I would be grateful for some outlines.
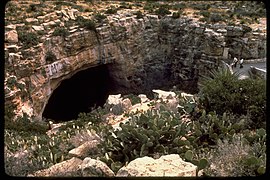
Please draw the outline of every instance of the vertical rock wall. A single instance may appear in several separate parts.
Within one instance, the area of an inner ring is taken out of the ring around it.
[[[72,32],[69,36],[64,38],[57,36],[48,36],[44,37],[45,41],[31,48],[22,51],[18,48],[10,46],[6,47],[7,60],[6,63],[5,94],[6,104],[16,104],[15,112],[18,116],[24,112],[31,116],[40,119],[47,102],[54,90],[58,87],[62,80],[69,78],[77,72],[89,68],[103,64],[109,64],[109,72],[111,77],[115,83],[115,92],[142,92],[149,91],[153,88],[167,87],[175,84],[179,84],[184,87],[192,82],[196,82],[200,76],[207,73],[212,69],[220,65],[222,60],[229,62],[234,57],[241,57],[245,59],[253,59],[264,58],[266,54],[266,35],[262,33],[253,32],[251,28],[244,26],[229,26],[222,24],[217,24],[211,25],[198,22],[191,19],[185,18],[174,19],[170,17],[160,19],[155,15],[147,15],[139,20],[131,12],[130,14],[118,14],[107,16],[109,24],[103,24],[96,28],[96,32],[82,29]],[[15,42],[17,41],[9,37],[15,34],[14,29],[6,32],[6,41]]]

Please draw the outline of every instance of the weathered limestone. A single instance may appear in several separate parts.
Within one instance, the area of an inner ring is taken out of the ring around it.
[[[32,28],[36,31],[44,31],[44,27],[42,26],[34,26],[33,24]]]
[[[80,28],[73,27],[67,28],[72,34],[64,38],[59,36],[52,36],[53,28],[42,37],[45,41],[37,46],[26,49],[20,58],[15,61],[7,60],[12,68],[8,69],[10,74],[15,74],[18,79],[28,79],[26,93],[30,100],[29,106],[33,109],[33,116],[37,119],[42,119],[42,113],[49,99],[53,92],[63,80],[72,76],[76,73],[85,69],[104,64],[110,64],[110,75],[118,89],[115,90],[115,94],[124,92],[137,93],[144,93],[156,88],[166,87],[170,87],[180,82],[188,87],[192,87],[188,83],[197,81],[199,76],[208,73],[210,69],[220,66],[222,60],[230,62],[230,58],[240,56],[245,59],[253,59],[264,58],[266,54],[266,35],[262,33],[253,33],[249,28],[242,25],[236,26],[229,26],[222,24],[217,24],[211,25],[198,22],[186,17],[182,17],[178,19],[174,19],[170,17],[166,17],[159,19],[157,15],[146,14],[143,18],[138,19],[130,12],[127,10],[123,13],[108,15],[107,19],[110,23],[103,24],[96,28],[96,32]],[[48,14],[44,16],[38,16],[36,20],[28,19],[28,23],[35,23],[37,19],[41,25],[32,25],[33,31],[42,31],[59,23],[63,25],[62,18],[73,20],[81,13],[74,9],[62,9],[62,10]],[[15,43],[19,41],[16,33],[14,27],[9,25],[8,29],[14,29],[5,33],[7,43]],[[19,46],[8,45],[5,47],[8,53],[16,53],[21,50]],[[48,61],[46,58],[49,53],[56,57],[52,61]],[[13,99],[19,98],[14,95],[8,98]],[[23,24],[16,24],[16,27],[23,26]],[[27,99],[19,104],[24,104],[28,99]]]
[[[141,158],[138,158],[130,162],[127,166],[123,167],[117,172],[116,176],[119,177],[125,176],[147,177],[149,176],[154,177],[158,176],[159,177],[165,176],[172,177],[172,176],[177,177],[192,177],[196,176],[196,169],[197,167],[191,163],[183,161],[177,154],[172,154],[170,155],[165,155],[159,158],[160,159],[155,159],[146,156]]]
[[[17,43],[18,41],[18,35],[16,30],[12,30],[5,33],[5,41],[8,42],[13,43]]]

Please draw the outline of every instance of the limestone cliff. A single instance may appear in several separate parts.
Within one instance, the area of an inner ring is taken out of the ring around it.
[[[214,68],[220,65],[222,60],[228,62],[234,57],[249,59],[257,59],[266,57],[266,34],[243,24],[229,25],[222,23],[209,24],[184,15],[173,19],[172,15],[160,16],[144,12],[142,18],[137,15],[138,9],[120,9],[114,14],[108,14],[101,22],[93,12],[89,13],[82,12],[73,7],[68,6],[43,15],[32,16],[28,14],[22,22],[15,22],[12,18],[6,17],[5,36],[5,100],[6,106],[16,105],[13,110],[19,117],[24,112],[38,120],[42,119],[42,113],[51,95],[64,79],[68,79],[78,72],[86,69],[104,64],[108,64],[109,73],[116,86],[115,92],[142,92],[157,88],[179,84],[183,86],[188,85],[192,82],[196,84],[199,77]],[[39,40],[25,41],[17,37],[23,27],[31,27],[23,32],[38,34]],[[82,27],[76,23],[79,17],[96,23],[94,28]],[[67,35],[57,35],[54,31],[59,27],[68,31]],[[70,27],[67,22],[76,22]],[[19,2],[13,3],[19,8]]]

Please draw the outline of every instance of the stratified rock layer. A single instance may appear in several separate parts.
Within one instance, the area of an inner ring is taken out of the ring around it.
[[[125,9],[117,12],[116,14],[108,15],[106,19],[107,23],[98,24],[96,31],[75,27],[68,27],[70,35],[66,37],[54,36],[50,32],[42,37],[42,42],[27,49],[22,48],[23,44],[17,43],[16,28],[24,24],[15,24],[6,26],[5,52],[6,56],[5,69],[5,95],[6,105],[14,104],[14,113],[19,116],[25,113],[39,120],[42,119],[42,114],[49,99],[54,91],[64,79],[69,78],[79,71],[104,64],[108,64],[109,73],[115,85],[114,93],[144,93],[152,89],[171,86],[179,83],[182,88],[196,86],[199,76],[207,73],[212,69],[222,64],[220,60],[229,61],[234,57],[240,57],[246,59],[253,59],[264,58],[266,54],[266,33],[253,32],[251,28],[244,25],[232,26],[221,24],[207,24],[185,17],[174,19],[168,16],[160,18],[156,15],[147,14],[138,19],[132,10]],[[35,18],[26,18],[28,24],[40,22],[40,26],[33,25],[33,31],[42,31],[58,23],[65,25],[61,23],[83,15],[75,9],[66,9]]]

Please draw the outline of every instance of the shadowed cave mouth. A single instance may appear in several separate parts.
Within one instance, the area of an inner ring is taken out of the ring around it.
[[[101,107],[105,104],[107,99],[110,94],[120,93],[123,95],[130,94],[146,94],[149,99],[153,99],[154,95],[152,89],[156,88],[164,90],[171,90],[172,85],[178,84],[183,91],[190,93],[195,93],[197,81],[186,82],[182,84],[179,84],[179,81],[174,82],[172,81],[170,82],[171,77],[168,76],[166,80],[162,83],[159,81],[154,81],[151,77],[155,75],[152,71],[145,80],[145,84],[150,85],[145,88],[141,87],[138,89],[134,89],[130,88],[123,91],[119,89],[118,85],[110,76],[110,65],[100,65],[102,66],[92,67],[78,72],[70,78],[62,81],[60,85],[54,90],[50,98],[47,103],[42,115],[43,118],[52,120],[55,122],[63,122],[77,119],[79,113],[84,112],[90,112],[93,108],[101,106]]]
[[[70,78],[62,81],[60,85],[55,89],[48,102],[43,113],[43,118],[47,119],[51,119],[57,122],[69,121],[70,120],[77,119],[79,112],[90,112],[93,107],[103,106],[105,103],[110,93],[112,83],[109,74],[108,69],[106,64],[101,66],[93,67],[79,72],[74,75]]]

